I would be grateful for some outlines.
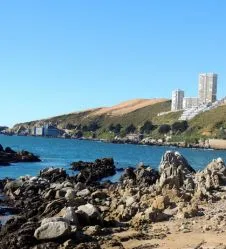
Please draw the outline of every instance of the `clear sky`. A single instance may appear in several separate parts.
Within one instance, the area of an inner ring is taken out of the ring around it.
[[[110,106],[129,99],[163,97],[170,98],[172,89],[179,88],[186,90],[186,96],[197,96],[198,72],[215,72],[219,74],[218,97],[226,96],[226,0],[220,0],[113,0],[34,0],[6,1],[0,0],[0,120],[0,125],[12,125],[18,122],[38,119],[93,107]]]

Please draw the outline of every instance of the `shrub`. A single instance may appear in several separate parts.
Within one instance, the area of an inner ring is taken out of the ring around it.
[[[161,124],[158,130],[159,133],[162,134],[167,134],[171,129],[170,125],[166,124],[163,124],[162,126]]]
[[[126,134],[133,133],[136,131],[136,127],[132,124],[128,125],[130,126],[127,126],[125,130]]]
[[[69,123],[67,124],[66,124],[64,128],[70,130],[72,130],[76,128],[76,125],[74,125],[70,123]]]
[[[113,131],[114,133],[115,127],[112,123],[111,123],[108,128],[109,131]]]
[[[146,133],[148,134],[156,127],[151,123],[153,122],[147,121],[146,121],[140,129],[141,134],[142,133]]]
[[[123,127],[119,124],[116,124],[115,128],[115,132],[116,134],[120,133],[120,132],[122,128]]]
[[[88,126],[88,130],[91,131],[95,131],[99,129],[100,128],[98,124],[96,123],[98,122],[93,121],[95,122],[91,122]]]
[[[94,121],[94,122],[89,123],[91,124],[85,125],[83,126],[82,129],[83,132],[90,131],[94,132],[100,128],[98,124],[96,124],[98,123]]]
[[[108,128],[108,130],[115,133],[115,134],[119,134],[121,130],[122,126],[120,124],[116,124],[115,126],[112,124],[110,124]]]
[[[176,122],[172,124],[171,128],[173,133],[181,133],[185,131],[186,129],[187,131],[188,125],[187,121],[183,121],[181,122]]]
[[[88,129],[87,125],[83,125],[85,126],[82,126],[82,131],[84,132],[88,131]]]

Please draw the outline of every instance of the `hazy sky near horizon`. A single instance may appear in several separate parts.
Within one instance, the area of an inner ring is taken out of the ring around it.
[[[179,88],[185,90],[187,96],[197,96],[198,74],[202,72],[215,72],[219,74],[218,94],[219,98],[226,95],[226,36],[225,28],[226,22],[226,0],[191,0],[187,1],[175,0],[113,0],[69,0],[65,1],[53,0],[25,0],[17,1],[0,1],[0,100],[1,105],[0,114],[0,125],[12,125],[19,122],[33,120],[93,107],[110,106],[129,99],[138,98],[170,97],[172,89]]]

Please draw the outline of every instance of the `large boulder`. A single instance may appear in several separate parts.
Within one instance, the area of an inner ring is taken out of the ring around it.
[[[73,189],[68,189],[65,195],[65,198],[68,200],[73,200],[76,196],[76,191]]]
[[[65,211],[65,213],[63,217],[71,224],[76,225],[80,224],[78,222],[78,218],[76,212],[75,214],[75,210],[71,207],[67,207]]]
[[[60,198],[62,199],[57,199],[50,202],[46,205],[44,210],[43,211],[41,215],[41,217],[50,217],[57,214],[58,213],[59,213],[66,204],[67,200],[64,198]]]
[[[136,181],[140,184],[146,184],[150,185],[155,184],[157,180],[159,177],[159,173],[157,171],[150,167],[146,167],[142,165],[138,167],[135,172],[136,176]]]
[[[99,211],[98,210],[94,205],[87,203],[89,204],[79,206],[78,209],[79,212],[77,212],[78,215],[82,213],[86,213],[85,214],[88,218],[91,225],[102,224],[102,218]]]
[[[39,176],[50,181],[48,182],[54,182],[58,181],[60,182],[64,182],[68,176],[66,173],[66,170],[65,170],[61,168],[56,168],[50,167],[52,168],[46,168],[40,171],[40,175]]]
[[[128,183],[137,184],[141,186],[142,185],[152,185],[156,183],[157,179],[159,179],[159,174],[157,171],[150,167],[147,167],[142,164],[139,164],[136,169],[130,167],[130,168],[125,169],[125,170],[120,179],[121,182]]]
[[[224,161],[220,158],[218,158],[209,163],[205,169],[197,173],[195,177],[196,188],[196,192],[200,195],[206,196],[210,196],[211,195],[211,191],[219,189],[221,187],[226,185],[226,167]]]
[[[48,218],[44,218],[41,222],[41,226],[42,226],[48,223],[53,222],[59,222],[60,221],[69,223],[69,221],[63,217],[52,217]]]
[[[57,239],[65,236],[70,234],[71,230],[71,229],[70,225],[66,222],[62,221],[57,221],[53,222],[49,222],[42,225],[37,229],[35,230],[34,237],[38,240],[48,240]]]
[[[183,186],[187,189],[189,190],[194,188],[194,185],[192,177],[195,172],[195,171],[190,165],[188,162],[179,152],[168,151],[163,155],[159,168],[160,178],[157,185],[161,188],[165,186],[178,189]]]
[[[77,196],[84,197],[91,195],[90,194],[90,193],[89,189],[84,189],[82,190],[78,192],[77,191]]]
[[[9,181],[5,184],[4,189],[4,191],[12,191],[12,192],[16,190],[22,186],[23,185],[23,181],[19,179],[17,180]]]

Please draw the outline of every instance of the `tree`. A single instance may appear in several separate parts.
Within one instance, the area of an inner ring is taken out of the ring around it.
[[[115,126],[111,123],[108,128],[109,130],[110,131],[115,132]]]
[[[160,126],[158,130],[159,133],[162,134],[167,134],[171,129],[170,125],[166,124],[164,124]]]
[[[154,128],[154,124],[153,126],[152,122],[148,121],[146,121],[140,129],[140,131],[142,134],[145,133],[149,134]]]
[[[82,131],[84,132],[88,131],[88,127],[89,126],[85,125],[83,126],[82,127]]]
[[[65,129],[72,130],[76,128],[76,125],[69,123],[65,125]]]
[[[93,132],[100,128],[98,124],[96,124],[98,123],[94,121],[92,122],[88,125],[88,131],[93,131]]]
[[[76,137],[79,138],[83,137],[83,134],[81,130],[78,130],[75,134]]]
[[[126,134],[133,133],[135,132],[136,128],[133,124],[129,124],[131,125],[127,126],[125,130]]]
[[[114,126],[113,124],[111,124],[109,125],[108,130],[115,133],[115,134],[119,134],[121,130],[122,127],[119,123]]]
[[[115,128],[115,132],[114,130],[115,134],[119,134],[122,128],[121,124],[117,123],[119,124],[116,124]]]
[[[181,122],[177,122],[173,123],[171,128],[173,133],[181,133],[185,131],[186,129],[187,131],[188,125],[187,121],[183,121]]]

